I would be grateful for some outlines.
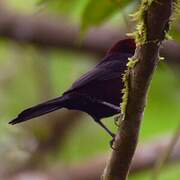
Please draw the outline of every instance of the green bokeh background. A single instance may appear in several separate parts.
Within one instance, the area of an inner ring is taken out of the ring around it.
[[[17,133],[23,127],[11,127],[7,125],[7,120],[13,117],[22,109],[31,105],[39,102],[40,98],[38,82],[36,73],[34,70],[38,61],[43,64],[45,62],[48,67],[48,75],[50,78],[52,85],[52,97],[58,96],[71,85],[74,80],[78,78],[82,74],[94,66],[96,62],[96,57],[86,54],[54,49],[45,53],[46,50],[44,50],[28,45],[20,45],[5,39],[0,39],[0,68],[5,66],[9,68],[9,74],[13,73],[13,77],[8,82],[1,84],[0,95],[0,143],[6,144],[8,141],[12,141],[11,134]],[[152,84],[150,88],[147,106],[145,112],[140,135],[140,143],[167,134],[173,133],[178,125],[180,118],[180,79],[180,74],[176,73],[167,65],[165,61],[161,61],[159,66],[153,78]],[[82,123],[75,127],[69,136],[68,141],[64,142],[63,150],[59,153],[49,155],[49,163],[57,163],[60,161],[66,164],[82,161],[84,161],[92,156],[109,151],[109,147],[108,143],[110,139],[108,135],[93,122],[91,118],[85,114],[82,118]],[[46,4],[50,11],[57,13],[59,10],[63,14],[70,14],[69,17],[74,17],[74,21],[78,23],[79,22],[83,6],[88,2],[83,0],[81,4],[78,0],[74,1],[74,6],[68,6],[68,4],[60,7],[49,2],[51,4]],[[33,0],[24,2],[23,0],[8,0],[9,8],[24,13],[29,13],[29,14],[41,11],[41,6],[44,6],[44,2],[39,6],[36,5],[40,2],[37,0]],[[163,168],[162,172],[159,179],[166,180],[180,180],[180,164],[178,163]],[[133,180],[143,180],[150,179],[152,171],[145,171],[132,176],[128,179]],[[116,128],[113,123],[113,118],[108,118],[103,121],[115,132]],[[112,20],[115,16],[118,17],[118,13],[106,22],[116,21],[117,19]],[[72,8],[77,9],[71,13]],[[6,136],[9,132],[10,136]],[[66,3],[62,1],[61,4]]]

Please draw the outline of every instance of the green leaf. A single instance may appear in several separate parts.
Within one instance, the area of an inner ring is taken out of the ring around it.
[[[133,1],[134,0],[89,0],[89,1],[86,6],[82,15],[82,19],[81,26],[82,31],[83,31],[87,30],[90,26],[99,25],[109,18],[110,17],[116,12],[121,9],[122,9],[127,5]]]

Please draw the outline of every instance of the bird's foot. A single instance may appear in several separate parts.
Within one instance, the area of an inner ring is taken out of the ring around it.
[[[113,134],[112,139],[109,143],[111,148],[114,150],[116,150],[116,148],[112,145],[114,145],[115,137],[117,135]]]
[[[114,124],[118,127],[120,127],[122,122],[124,119],[124,114],[120,113],[120,114],[114,117]]]

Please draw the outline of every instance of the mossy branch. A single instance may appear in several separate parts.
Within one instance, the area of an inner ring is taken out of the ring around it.
[[[134,16],[138,23],[136,31],[132,34],[135,38],[137,45],[136,52],[134,56],[127,65],[128,68],[124,75],[124,79],[123,80],[125,84],[123,103],[121,104],[122,112],[124,113],[125,117],[117,133],[114,145],[115,149],[113,151],[102,176],[102,180],[126,180],[130,166],[136,147],[145,105],[146,105],[146,99],[152,76],[155,69],[158,63],[159,59],[159,50],[161,43],[166,37],[166,35],[169,29],[169,24],[173,9],[175,1],[171,0],[143,0],[139,10]]]

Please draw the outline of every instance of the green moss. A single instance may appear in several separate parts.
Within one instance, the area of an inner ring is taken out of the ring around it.
[[[130,69],[134,68],[135,65],[138,61],[138,59],[136,59],[133,57],[132,57],[127,60],[129,60],[127,64],[128,68]]]
[[[132,36],[135,39],[137,47],[147,43],[147,31],[146,26],[147,28],[146,22],[147,18],[147,14],[149,7],[153,1],[154,0],[143,0],[138,11],[131,15],[134,21],[137,21],[136,30],[132,33],[127,34],[128,36]],[[129,89],[128,84],[129,79],[128,81],[130,71],[134,68],[135,65],[138,61],[138,59],[136,59],[133,57],[131,58],[129,58],[129,60],[127,64],[128,69],[125,72],[123,76],[124,87],[122,91],[123,94],[121,106],[121,112],[124,113],[125,113],[128,99],[128,93]]]
[[[129,72],[127,69],[123,75],[122,79],[124,84],[124,88],[122,90],[123,95],[122,98],[122,103],[120,104],[121,108],[121,113],[124,114],[125,114],[127,104],[128,100],[128,91],[129,93],[128,84],[128,80]]]
[[[123,75],[122,79],[124,84],[124,88],[122,90],[123,95],[122,98],[122,103],[120,104],[121,108],[121,113],[125,114],[123,113],[125,113],[128,100],[128,96],[129,90],[128,84],[129,74],[132,68],[134,68],[134,67],[138,61],[138,59],[136,59],[133,57],[132,57],[127,60],[129,60],[127,64],[127,68],[128,67],[124,74]]]
[[[152,2],[152,0],[146,0],[142,1],[142,2],[138,11],[131,15],[134,21],[137,21],[136,30],[132,33],[127,35],[133,36],[133,37],[135,40],[137,45],[142,45],[146,43],[147,39],[146,21],[146,18],[148,10],[149,7]]]
[[[146,18],[149,7],[151,5],[152,1],[153,0],[143,0],[141,4],[139,10],[135,13],[131,15],[134,21],[138,21],[137,22],[136,30],[132,33],[127,34],[128,36],[132,36],[135,40],[136,41],[136,45],[139,46],[144,44],[147,43],[147,37],[146,22]],[[128,84],[129,78],[129,74],[132,69],[138,61],[138,59],[136,59],[133,57],[131,58],[129,58],[129,60],[127,64],[127,69],[123,75],[122,79],[124,83],[124,88],[122,89],[123,97],[122,96],[121,110],[122,113],[125,113],[128,100],[128,95],[129,89]]]

